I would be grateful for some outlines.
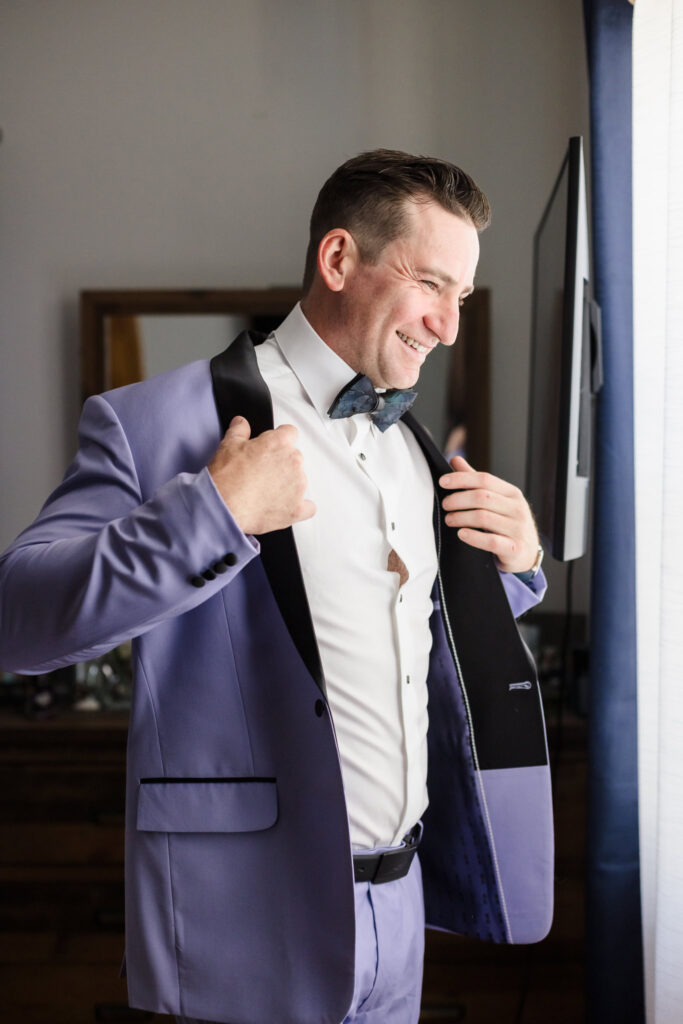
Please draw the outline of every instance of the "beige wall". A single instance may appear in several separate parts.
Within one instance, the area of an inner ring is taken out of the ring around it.
[[[532,236],[570,134],[587,133],[587,88],[580,0],[344,0],[53,0],[5,0],[0,9],[0,292],[1,328],[0,434],[2,438],[0,547],[34,515],[49,489],[57,483],[74,448],[78,410],[77,293],[82,287],[252,286],[296,282],[301,276],[309,210],[323,179],[340,161],[364,148],[381,145],[442,155],[464,165],[486,189],[494,207],[494,224],[483,238],[479,281],[493,290],[493,471],[522,484],[525,446]]]

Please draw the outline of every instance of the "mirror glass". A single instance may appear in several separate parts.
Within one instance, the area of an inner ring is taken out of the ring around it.
[[[250,325],[247,316],[232,315],[192,314],[177,315],[145,315],[141,316],[121,315],[106,317],[104,324],[105,352],[105,390],[138,380],[142,380],[181,366],[191,361],[210,358],[224,349],[238,334]]]

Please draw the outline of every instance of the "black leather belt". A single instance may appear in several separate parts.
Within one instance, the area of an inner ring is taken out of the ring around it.
[[[353,855],[354,873],[355,882],[370,882],[374,884],[381,884],[399,879],[405,876],[408,872],[418,847],[422,833],[422,826],[420,822],[403,838],[403,845],[381,853],[357,853]]]

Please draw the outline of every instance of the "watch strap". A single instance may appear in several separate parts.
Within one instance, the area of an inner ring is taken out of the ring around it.
[[[538,574],[540,570],[544,553],[542,546],[539,546],[536,559],[533,566],[528,570],[521,572],[517,572],[513,573],[519,580],[525,583],[531,582]]]

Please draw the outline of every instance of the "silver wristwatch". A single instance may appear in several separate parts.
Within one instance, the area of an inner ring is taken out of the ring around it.
[[[514,573],[515,576],[523,582],[527,583],[531,581],[536,577],[540,570],[543,559],[544,553],[543,547],[539,545],[535,562],[529,570]]]

